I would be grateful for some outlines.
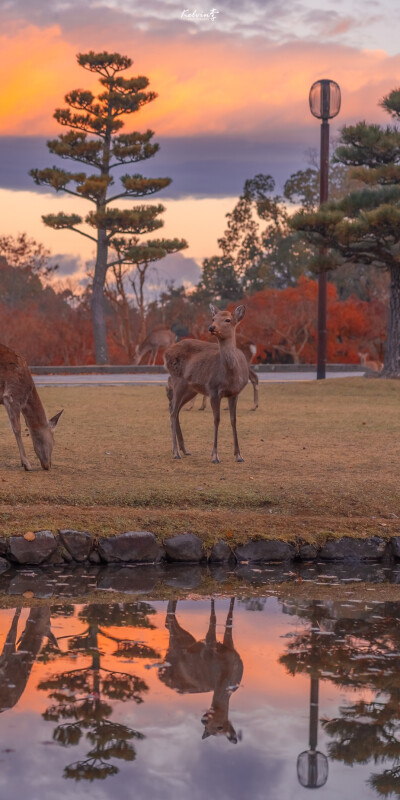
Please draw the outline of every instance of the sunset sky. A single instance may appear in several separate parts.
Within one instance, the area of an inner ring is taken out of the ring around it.
[[[10,0],[1,4],[0,91],[0,234],[25,231],[48,246],[61,265],[61,274],[81,276],[85,262],[93,255],[91,244],[74,233],[54,232],[42,225],[41,214],[62,210],[79,210],[75,199],[36,191],[27,170],[58,163],[45,146],[46,138],[64,132],[52,117],[55,108],[63,106],[64,93],[75,88],[97,88],[92,76],[77,65],[76,54],[91,49],[117,51],[133,58],[132,75],[147,75],[158,99],[127,120],[126,131],[152,129],[162,149],[153,159],[137,166],[146,176],[171,176],[173,185],[156,196],[166,206],[164,234],[187,238],[190,248],[160,265],[159,280],[197,282],[200,260],[217,252],[217,239],[224,231],[226,213],[232,208],[246,178],[261,172],[272,174],[279,190],[289,173],[306,165],[305,150],[319,145],[319,126],[308,110],[308,94],[311,83],[326,76],[341,84],[343,109],[332,127],[333,135],[343,124],[363,119],[379,122],[390,121],[377,104],[382,96],[400,84],[400,59],[397,33],[400,21],[400,7],[392,0],[325,0],[301,0],[285,5],[275,0],[226,0],[186,3],[175,0],[86,0]],[[82,200],[79,208],[84,214],[89,205]],[[203,18],[214,8],[214,20]]]

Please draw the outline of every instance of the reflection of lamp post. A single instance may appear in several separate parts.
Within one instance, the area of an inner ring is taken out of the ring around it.
[[[299,782],[304,788],[319,788],[326,784],[328,776],[328,761],[327,756],[317,750],[319,711],[319,673],[318,669],[319,663],[319,636],[318,611],[315,601],[312,605],[310,651],[310,676],[311,680],[310,693],[309,746],[309,750],[301,753],[297,760],[297,774]]]
[[[298,756],[297,763],[297,774],[299,782],[304,788],[319,788],[326,784],[328,776],[328,761],[327,756],[317,750],[318,726],[318,707],[319,681],[318,677],[311,677],[310,704],[309,745],[309,750],[303,752]]]
[[[322,120],[321,127],[320,168],[320,203],[325,202],[328,198],[329,148],[329,119],[334,117],[339,113],[341,100],[340,87],[336,82],[328,79],[323,79],[314,83],[310,89],[309,100],[311,113],[316,117]],[[326,271],[322,270],[319,275],[318,288],[318,343],[317,366],[317,379],[324,379],[326,366],[326,341],[327,337],[326,326],[327,282]]]

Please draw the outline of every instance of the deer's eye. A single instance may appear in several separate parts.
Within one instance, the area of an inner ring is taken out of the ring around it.
[[[229,319],[224,320],[229,323],[232,321]]]

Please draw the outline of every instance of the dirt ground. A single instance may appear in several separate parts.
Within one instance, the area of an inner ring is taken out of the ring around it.
[[[57,429],[52,471],[45,473],[33,455],[34,472],[27,473],[20,467],[17,447],[4,408],[0,414],[0,535],[46,528],[73,527],[104,535],[130,530],[151,530],[161,538],[188,530],[200,534],[209,546],[221,536],[234,543],[257,537],[321,541],[328,535],[400,535],[400,382],[359,377],[305,383],[263,384],[260,388],[260,409],[251,413],[252,395],[250,386],[240,396],[238,410],[238,432],[244,463],[235,463],[228,412],[222,412],[218,466],[211,463],[213,428],[211,412],[194,410],[181,412],[182,430],[192,455],[179,461],[172,460],[168,406],[163,386],[41,388],[40,393],[49,417],[64,407],[65,411]],[[32,455],[31,439],[25,438],[28,457]]]

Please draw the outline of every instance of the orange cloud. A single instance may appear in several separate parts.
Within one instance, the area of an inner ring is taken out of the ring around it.
[[[190,135],[202,133],[292,137],[296,127],[312,124],[307,101],[310,84],[320,77],[331,77],[341,84],[343,100],[339,123],[362,118],[380,120],[385,118],[376,105],[382,95],[395,87],[400,69],[400,56],[390,57],[383,51],[362,51],[339,45],[322,45],[299,42],[270,46],[263,38],[239,39],[214,33],[193,36],[178,30],[176,38],[164,38],[138,33],[133,40],[126,34],[126,41],[108,42],[105,30],[102,48],[117,49],[134,58],[133,74],[147,74],[151,81],[151,88],[159,93],[158,99],[142,110],[134,124],[141,128],[151,125],[159,135]],[[0,97],[0,134],[52,134],[61,129],[51,117],[55,108],[63,105],[63,95],[70,89],[80,87],[95,89],[96,79],[76,65],[76,51],[89,49],[87,30],[84,42],[63,39],[60,29],[55,26],[42,30],[29,26],[8,37],[0,37],[0,64],[3,68]]]

